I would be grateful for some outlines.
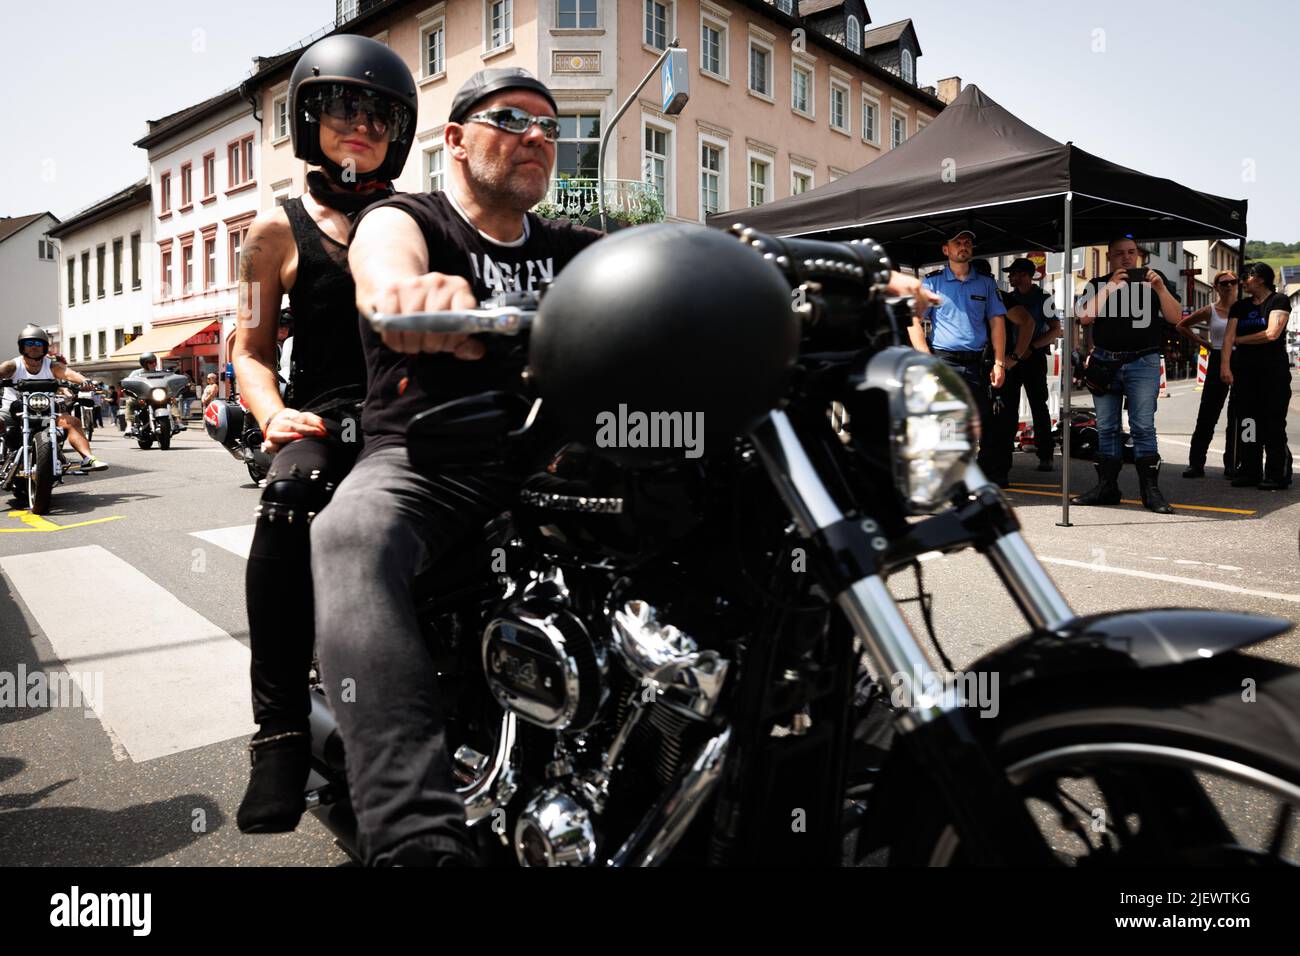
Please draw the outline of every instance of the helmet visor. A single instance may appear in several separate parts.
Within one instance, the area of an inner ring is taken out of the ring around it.
[[[411,112],[407,107],[386,96],[361,88],[338,84],[322,84],[312,88],[303,98],[303,109],[317,122],[326,123],[339,132],[347,132],[363,122],[373,139],[392,141],[402,138],[411,123]]]

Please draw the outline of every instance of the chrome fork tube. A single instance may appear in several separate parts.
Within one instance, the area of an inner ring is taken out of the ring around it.
[[[1001,579],[1008,585],[1031,626],[1040,630],[1055,630],[1076,616],[1046,570],[1030,548],[1019,531],[999,537],[988,550],[988,557]],[[972,491],[989,483],[978,466],[972,464],[968,469],[965,478],[966,487]]]
[[[930,720],[944,712],[940,699],[924,693],[923,678],[933,668],[879,574],[873,574],[856,581],[835,598],[883,674],[907,686],[913,720],[900,719],[904,727]],[[751,434],[767,472],[806,538],[845,519],[832,497],[800,441],[786,413],[774,410]]]

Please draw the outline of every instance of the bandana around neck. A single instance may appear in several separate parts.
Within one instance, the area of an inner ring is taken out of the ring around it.
[[[306,183],[311,196],[323,205],[344,213],[350,219],[354,219],[363,210],[375,202],[393,194],[391,183],[381,182],[368,182],[352,184],[340,184],[345,191],[341,191],[334,186],[324,173],[318,170],[308,172]]]

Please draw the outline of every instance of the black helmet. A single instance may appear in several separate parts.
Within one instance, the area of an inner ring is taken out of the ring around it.
[[[50,338],[43,328],[37,325],[29,324],[22,328],[17,339],[21,351],[21,342],[28,340],[39,340],[44,342],[45,348],[43,356],[48,354],[50,350]]]
[[[400,108],[385,160],[375,171],[355,176],[358,181],[391,181],[400,173],[413,143],[418,109],[415,82],[408,67],[398,54],[384,44],[364,36],[342,34],[323,38],[303,52],[291,75],[288,93],[292,142],[295,156],[312,165],[322,165],[336,180],[341,178],[342,168],[325,156],[320,147],[317,117],[306,108],[310,94],[336,84],[358,87],[388,98]]]
[[[157,359],[154,353],[150,351],[141,352],[139,359],[139,363],[142,368],[148,368],[157,363]]]
[[[747,431],[780,402],[799,350],[800,319],[791,309],[790,287],[779,271],[751,248],[725,232],[696,225],[663,223],[623,230],[588,247],[567,265],[544,296],[531,336],[529,360],[545,409],[568,427],[565,436],[628,464],[677,460],[728,447],[732,438]]]

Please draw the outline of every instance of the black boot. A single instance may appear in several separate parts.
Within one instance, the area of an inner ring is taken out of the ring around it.
[[[237,826],[242,833],[277,833],[294,831],[305,809],[305,791],[310,769],[311,748],[309,731],[304,723],[301,728],[287,729],[271,726],[261,728],[249,744],[252,767],[248,788],[237,812]]]
[[[1077,505],[1114,505],[1120,503],[1121,496],[1117,481],[1118,476],[1123,464],[1122,459],[1099,457],[1095,463],[1098,475],[1098,484],[1087,492],[1072,498],[1071,503]]]
[[[1161,492],[1158,486],[1158,474],[1161,460],[1158,455],[1136,459],[1135,464],[1138,472],[1141,497],[1144,506],[1155,513],[1164,514],[1172,514],[1173,510]]]
[[[1201,478],[1205,477],[1205,473],[1203,464],[1197,464],[1193,463],[1181,473],[1183,478]]]

